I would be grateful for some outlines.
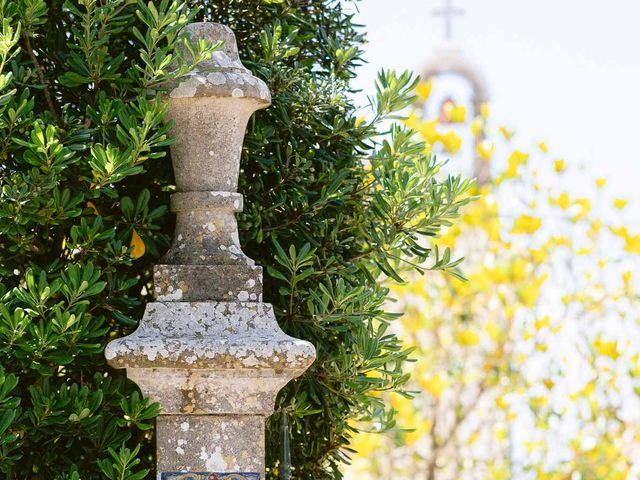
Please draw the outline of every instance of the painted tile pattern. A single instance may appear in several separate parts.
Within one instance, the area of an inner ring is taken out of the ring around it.
[[[161,475],[161,480],[260,480],[260,475],[257,473],[234,473],[200,472],[190,472],[186,473],[182,472],[166,472]]]

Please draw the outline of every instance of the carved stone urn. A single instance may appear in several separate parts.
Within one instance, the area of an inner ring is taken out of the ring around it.
[[[105,352],[108,363],[115,368],[126,368],[126,373],[152,401],[160,402],[162,412],[156,421],[158,479],[264,478],[264,431],[266,417],[273,412],[276,395],[285,384],[305,371],[315,359],[315,349],[310,343],[287,336],[278,326],[271,305],[262,302],[262,269],[243,253],[240,247],[235,212],[242,211],[242,196],[237,192],[240,156],[247,122],[256,110],[270,106],[269,88],[243,66],[239,58],[234,34],[227,26],[211,23],[194,23],[184,28],[193,39],[205,38],[213,42],[224,40],[222,48],[193,72],[174,83],[164,97],[168,105],[166,121],[174,121],[171,133],[176,140],[171,150],[177,190],[171,197],[171,209],[177,216],[173,244],[154,271],[154,302],[148,304],[138,329],[132,334],[109,343]]]

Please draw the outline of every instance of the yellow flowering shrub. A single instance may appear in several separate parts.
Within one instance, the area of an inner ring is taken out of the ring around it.
[[[486,104],[476,118],[460,118],[468,132],[461,134],[435,118],[422,118],[422,109],[412,112],[407,123],[439,154],[453,155],[449,168],[455,170],[471,164],[470,152],[491,166],[492,180],[472,192],[478,198],[463,209],[460,220],[433,241],[442,249],[449,247],[465,260],[461,266],[467,282],[446,275],[436,281],[417,276],[405,285],[389,285],[403,314],[395,330],[414,351],[415,364],[412,373],[413,399],[381,393],[397,410],[395,429],[377,434],[374,418],[370,430],[355,437],[352,446],[358,452],[345,476],[350,479],[365,480],[383,478],[441,480],[551,479],[614,480],[640,478],[640,315],[637,274],[640,270],[640,229],[622,221],[628,200],[610,195],[605,177],[583,178],[587,173],[567,159],[558,159],[545,141],[522,141],[511,128],[493,123]],[[430,82],[418,93],[424,102]],[[475,148],[462,148],[469,141]]]

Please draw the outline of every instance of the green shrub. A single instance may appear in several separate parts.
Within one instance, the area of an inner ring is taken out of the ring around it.
[[[245,211],[238,217],[245,252],[265,268],[265,300],[274,304],[282,329],[317,346],[318,359],[309,372],[281,392],[267,434],[269,478],[323,479],[340,478],[338,467],[348,457],[348,444],[357,418],[376,417],[386,429],[393,426],[393,416],[376,395],[380,391],[401,389],[407,378],[401,369],[409,354],[387,327],[396,316],[385,311],[389,296],[383,280],[401,281],[407,269],[455,269],[448,253],[431,252],[428,239],[455,216],[469,183],[456,178],[439,180],[439,166],[405,129],[391,123],[413,99],[414,79],[408,74],[381,73],[372,104],[372,121],[360,122],[350,85],[361,58],[362,35],[337,0],[228,0],[199,2],[201,11],[165,1],[146,4],[132,0],[0,1],[2,19],[0,101],[0,283],[4,292],[0,321],[0,468],[8,478],[143,478],[153,464],[149,440],[156,407],[140,399],[134,386],[106,367],[101,353],[108,339],[131,332],[147,300],[151,265],[165,248],[173,227],[165,209],[172,179],[168,159],[162,159],[169,141],[161,124],[163,108],[150,92],[168,75],[169,53],[177,41],[177,32],[191,15],[227,24],[235,30],[244,63],[271,86],[273,106],[256,114],[249,126],[244,148],[240,190],[245,196]],[[199,45],[197,60],[212,50],[212,45]],[[140,237],[148,254],[140,258]]]
[[[166,78],[163,68],[176,41],[176,33],[188,20],[182,5],[164,3],[157,8],[129,1],[99,2],[92,0],[45,3],[40,0],[4,0],[0,2],[0,235],[0,394],[0,474],[7,479],[100,478],[143,478],[148,472],[136,457],[142,447],[148,464],[150,431],[158,408],[141,399],[134,386],[121,375],[108,372],[102,355],[107,340],[131,331],[143,309],[141,288],[147,284],[152,260],[168,245],[164,218],[167,193],[156,187],[169,169],[159,161],[169,141],[161,123],[164,109],[149,88]],[[138,259],[143,244],[132,239],[141,239],[150,254]],[[196,57],[207,54],[211,46],[201,45]],[[188,67],[178,60],[183,71]]]

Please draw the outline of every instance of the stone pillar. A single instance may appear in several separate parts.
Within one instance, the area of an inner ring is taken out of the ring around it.
[[[315,358],[315,349],[310,343],[287,336],[278,326],[271,305],[262,302],[262,269],[241,251],[234,213],[242,210],[242,197],[237,191],[241,148],[247,123],[253,112],[270,105],[270,93],[265,83],[251,74],[239,60],[234,34],[227,26],[211,23],[194,23],[185,28],[193,39],[224,40],[223,47],[195,71],[173,84],[164,99],[168,104],[167,121],[174,121],[172,133],[176,140],[171,150],[177,188],[171,199],[171,207],[177,217],[173,244],[154,271],[155,301],[148,304],[139,328],[132,335],[109,342],[105,354],[110,366],[126,369],[128,377],[138,384],[144,394],[161,405],[161,413],[157,420],[157,469],[160,480],[264,479],[264,431],[266,417],[272,414],[276,395],[285,384],[305,371]]]

